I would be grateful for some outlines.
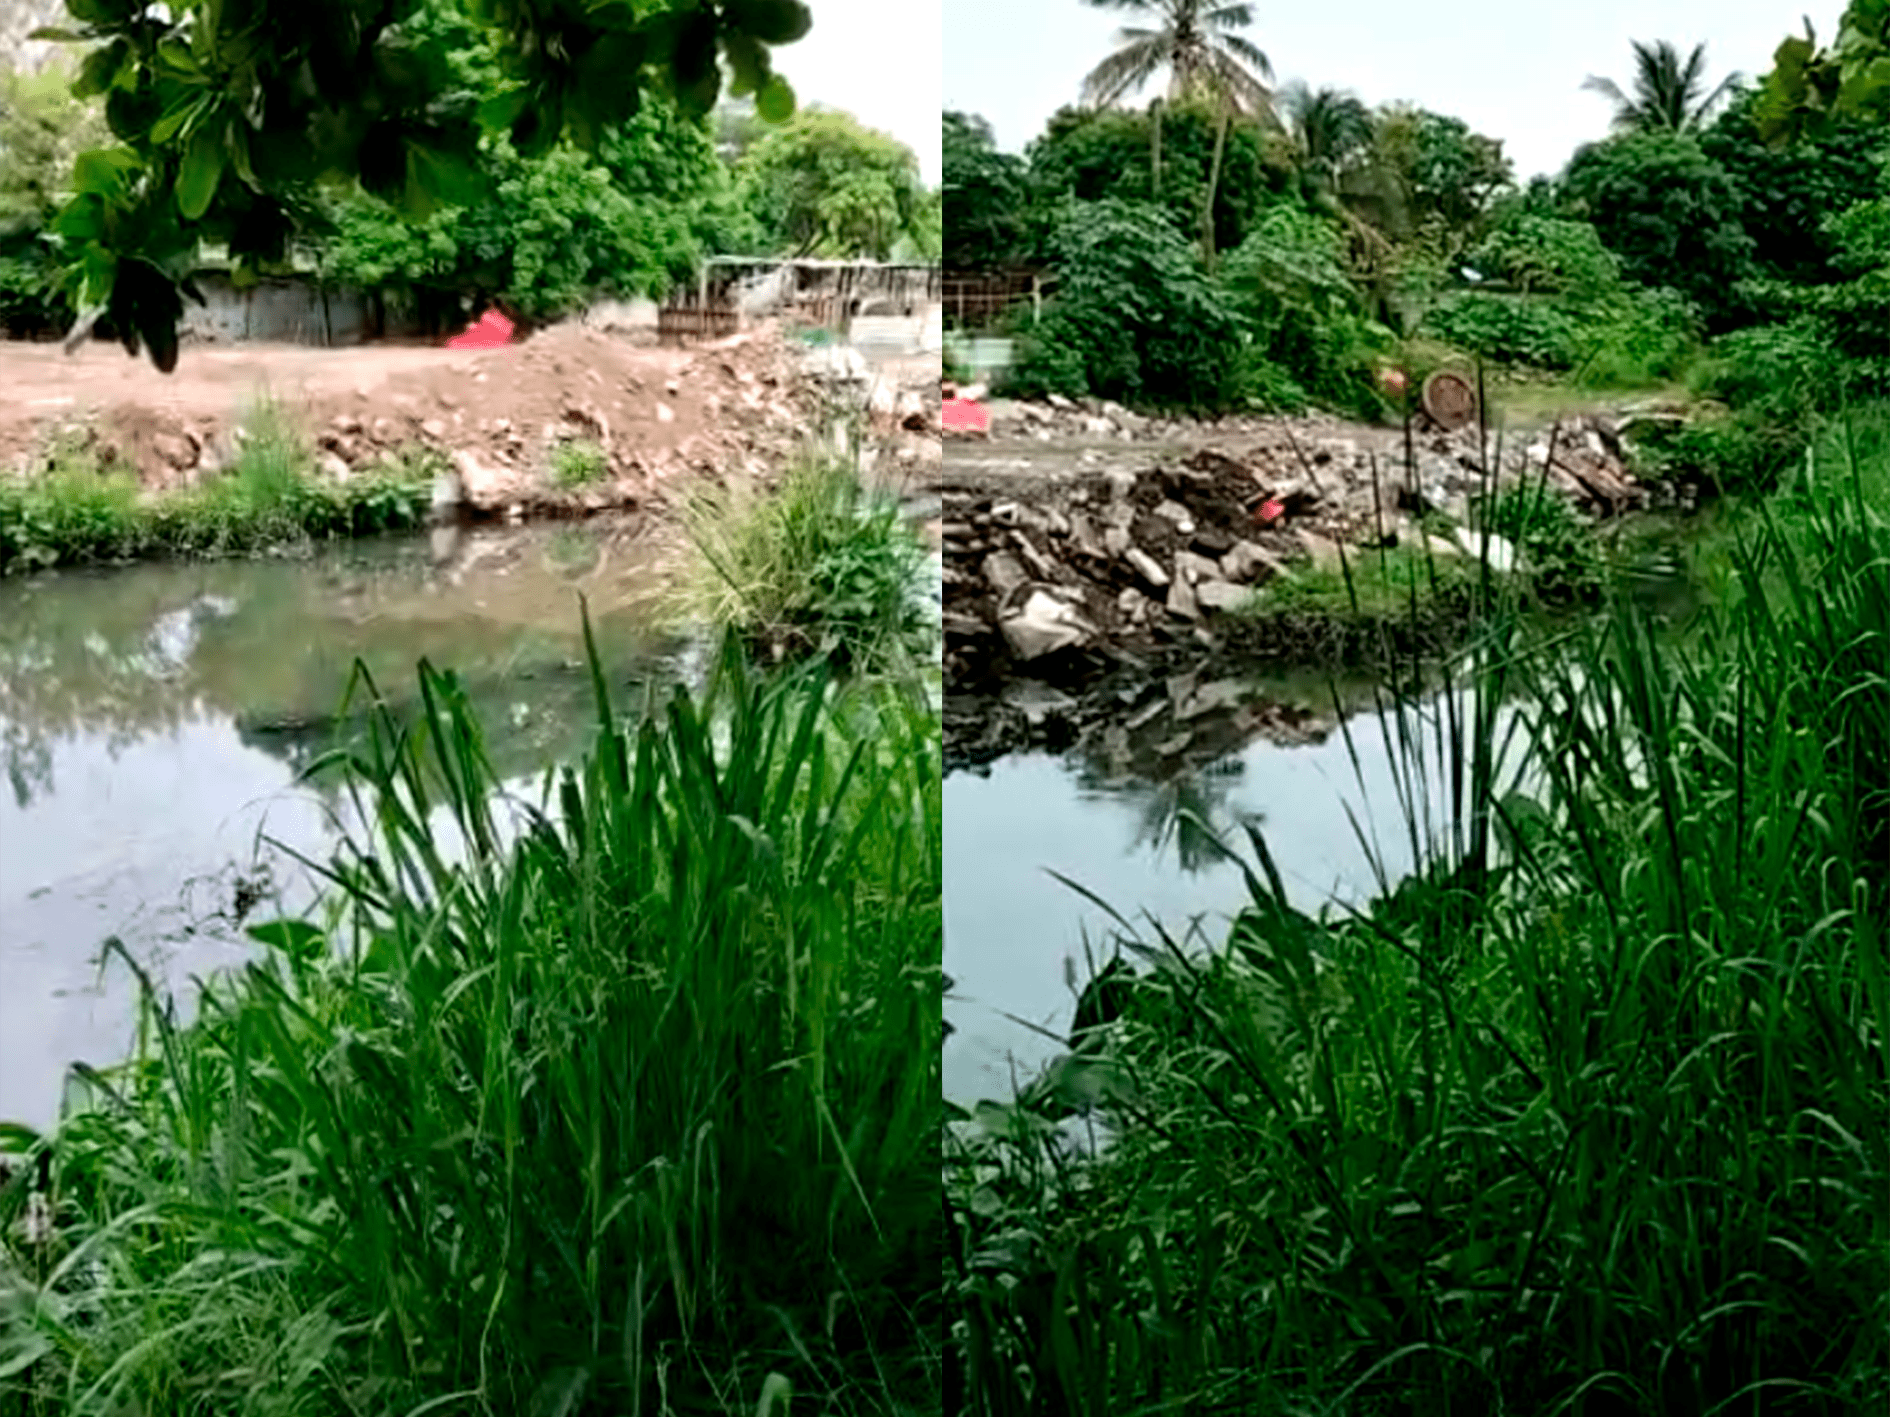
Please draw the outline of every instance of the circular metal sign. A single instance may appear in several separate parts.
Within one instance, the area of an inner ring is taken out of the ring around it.
[[[1463,374],[1440,369],[1429,376],[1422,387],[1422,404],[1427,414],[1445,430],[1452,431],[1466,426],[1476,419],[1478,410],[1477,396],[1473,384]]]

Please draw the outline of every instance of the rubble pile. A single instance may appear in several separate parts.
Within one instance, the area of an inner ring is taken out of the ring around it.
[[[1347,551],[1415,544],[1438,556],[1484,557],[1499,573],[1518,569],[1523,558],[1504,538],[1471,530],[1472,502],[1498,484],[1537,482],[1595,515],[1613,515],[1643,504],[1646,490],[1630,474],[1619,430],[1606,418],[1582,417],[1528,442],[1491,450],[1497,473],[1488,473],[1476,430],[1413,434],[1310,420],[1256,422],[1243,434],[1177,457],[1145,452],[1141,471],[1082,456],[1076,475],[1046,479],[977,479],[948,487],[943,499],[944,621],[948,683],[1000,680],[1020,665],[1039,677],[1065,678],[1098,671],[1120,656],[1189,640],[1216,643],[1215,622],[1249,602],[1253,588],[1305,566],[1336,569]]]

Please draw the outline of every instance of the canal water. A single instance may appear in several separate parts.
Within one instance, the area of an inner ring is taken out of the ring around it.
[[[1207,949],[1225,940],[1233,915],[1250,900],[1246,874],[1214,842],[1228,843],[1262,880],[1247,829],[1260,833],[1293,905],[1307,913],[1361,907],[1412,872],[1418,853],[1407,821],[1420,822],[1420,838],[1435,841],[1449,828],[1450,717],[1468,714],[1467,696],[1433,697],[1407,712],[1402,723],[1422,746],[1415,760],[1395,718],[1352,687],[1259,679],[1244,686],[1244,698],[1284,710],[1254,716],[1273,726],[1205,761],[1168,765],[1104,760],[1099,754],[1017,754],[982,769],[954,773],[944,782],[944,968],[952,981],[943,1069],[944,1094],[957,1103],[1007,1098],[1064,1047],[1078,991],[1093,969],[1113,955],[1122,917],[1148,942],[1156,921],[1176,942]],[[1515,712],[1504,709],[1496,720],[1500,780],[1513,782],[1521,767]]]
[[[135,1019],[135,988],[122,964],[100,971],[101,942],[116,935],[161,982],[189,997],[191,979],[250,957],[244,926],[307,904],[315,894],[307,872],[264,840],[271,837],[322,860],[335,843],[346,803],[296,779],[323,747],[358,658],[397,707],[413,703],[418,659],[458,671],[479,714],[496,769],[525,785],[547,764],[582,750],[594,719],[578,606],[585,596],[616,687],[694,676],[704,647],[653,628],[669,545],[634,523],[590,523],[359,543],[296,560],[151,565],[47,575],[0,584],[0,1048],[0,1118],[45,1126],[56,1114],[63,1076],[74,1059],[106,1065],[124,1054]]]

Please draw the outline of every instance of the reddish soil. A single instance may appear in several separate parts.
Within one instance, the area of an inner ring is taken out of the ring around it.
[[[401,448],[423,445],[455,459],[469,502],[491,510],[528,503],[597,507],[647,503],[678,471],[757,472],[781,459],[807,422],[807,397],[791,350],[768,328],[691,349],[650,348],[575,326],[557,326],[500,349],[481,351],[386,345],[333,349],[262,345],[188,348],[169,377],[114,345],[92,343],[68,358],[57,345],[0,342],[0,469],[31,473],[61,435],[89,441],[104,460],[130,466],[152,490],[193,483],[228,463],[234,449],[232,434],[260,398],[278,403],[318,443],[326,473],[340,477]],[[549,451],[570,438],[599,443],[608,455],[609,477],[581,490],[561,491],[550,482]]]

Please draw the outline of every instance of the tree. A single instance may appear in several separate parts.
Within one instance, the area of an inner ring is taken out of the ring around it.
[[[63,69],[51,68],[39,73],[17,73],[0,67],[0,328],[14,335],[35,335],[61,326],[71,315],[58,290],[59,261],[44,236],[59,208],[62,189],[77,153],[102,141],[105,132],[102,115],[65,92],[71,76]]]
[[[1219,111],[1219,123],[1207,189],[1198,213],[1205,260],[1212,266],[1216,248],[1213,209],[1229,123],[1236,112],[1253,117],[1271,114],[1270,63],[1265,54],[1236,31],[1252,25],[1252,8],[1246,3],[1203,4],[1201,0],[1085,0],[1096,7],[1134,12],[1161,21],[1159,27],[1129,26],[1117,32],[1117,49],[1084,79],[1084,98],[1101,106],[1111,105],[1139,89],[1164,68],[1170,73],[1170,101],[1193,98],[1208,101]],[[1161,107],[1152,110],[1152,192],[1161,182]]]
[[[1575,214],[1593,222],[1604,243],[1620,257],[1626,277],[1647,285],[1672,287],[1695,301],[1712,326],[1723,327],[1733,310],[1733,288],[1752,273],[1753,242],[1740,222],[1740,196],[1726,172],[1707,158],[1693,137],[1664,133],[1630,134],[1582,148],[1573,158],[1563,180],[1563,195]]]
[[[1051,213],[1063,198],[1092,202],[1111,197],[1132,202],[1155,201],[1170,217],[1178,233],[1197,230],[1213,171],[1220,113],[1198,101],[1174,106],[1158,119],[1156,113],[1069,107],[1056,112],[1027,152],[1033,208],[1038,213]],[[1227,132],[1213,198],[1214,243],[1224,251],[1240,244],[1256,217],[1292,184],[1292,167],[1281,148],[1253,124],[1240,124]],[[1152,131],[1159,120],[1167,153],[1157,184],[1153,170]],[[1042,246],[1046,233],[1028,233],[1033,250]]]
[[[1082,83],[1085,101],[1104,107],[1116,104],[1166,69],[1170,75],[1169,96],[1173,99],[1204,92],[1226,98],[1238,110],[1255,116],[1269,111],[1271,66],[1267,56],[1237,31],[1252,25],[1252,6],[1242,3],[1218,4],[1205,0],[1085,0],[1097,8],[1132,12],[1155,22],[1154,26],[1126,26],[1117,33],[1117,49],[1092,70]]]
[[[800,256],[889,258],[903,240],[915,251],[925,243],[927,195],[920,180],[917,155],[889,135],[868,129],[846,113],[812,108],[802,112],[754,145],[742,162],[738,176],[746,200],[773,249]]]
[[[1848,118],[1880,125],[1890,120],[1890,0],[1852,0],[1839,22],[1838,37],[1829,49],[1820,48],[1808,19],[1804,36],[1790,36],[1780,44],[1754,116],[1767,142],[1783,143],[1802,135],[1827,133],[1833,124]]]
[[[947,110],[942,121],[942,182],[945,265],[961,269],[989,269],[1012,262],[1024,254],[1027,238],[1028,169],[1020,157],[998,151],[988,124],[980,117]]]
[[[783,120],[793,111],[793,91],[772,69],[771,47],[799,39],[812,23],[802,0],[657,0],[650,4],[575,4],[565,0],[431,0],[175,0],[163,9],[135,0],[66,0],[78,28],[51,36],[90,44],[75,93],[102,97],[117,146],[83,154],[74,165],[72,198],[54,224],[67,258],[66,278],[87,318],[108,314],[133,354],[143,344],[161,370],[175,367],[182,295],[201,242],[224,243],[243,269],[280,259],[292,239],[320,213],[313,191],[322,179],[353,183],[415,218],[482,199],[477,161],[481,132],[503,132],[523,156],[543,155],[566,136],[588,151],[636,111],[645,88],[666,89],[688,112],[707,113],[722,90],[725,61],[733,94],[754,94],[763,117]],[[456,65],[451,22],[463,22],[492,37],[488,53],[501,83],[496,92],[479,94]]]
[[[1314,90],[1303,82],[1295,82],[1281,90],[1279,107],[1302,173],[1315,193],[1336,200],[1342,175],[1370,154],[1374,127],[1370,111],[1356,95],[1328,87]]]
[[[1702,151],[1728,173],[1738,193],[1740,221],[1754,243],[1754,259],[1763,274],[1799,284],[1822,283],[1839,278],[1837,237],[1826,225],[1829,216],[1878,196],[1879,154],[1885,140],[1882,126],[1854,116],[1841,116],[1787,144],[1769,144],[1761,127],[1762,92],[1746,89],[1700,137]]]
[[[1702,126],[1734,91],[1739,76],[1733,73],[1703,97],[1706,77],[1705,44],[1698,44],[1683,62],[1673,43],[1661,39],[1650,44],[1632,41],[1636,65],[1632,97],[1610,78],[1590,76],[1582,87],[1601,93],[1614,102],[1613,128],[1622,132],[1692,132]]]

